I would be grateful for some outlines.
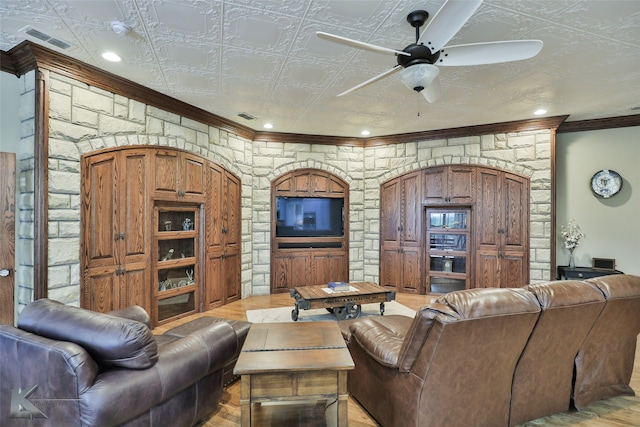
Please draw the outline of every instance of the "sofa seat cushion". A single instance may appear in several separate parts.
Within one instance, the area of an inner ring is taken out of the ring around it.
[[[72,342],[78,344],[88,351],[92,358],[102,367],[117,367],[133,369],[144,369],[152,366],[158,361],[158,350],[156,342],[152,333],[148,326],[138,321],[96,312],[66,305],[59,302],[47,299],[40,299],[26,306],[20,315],[18,321],[18,327],[23,330],[56,340]]]

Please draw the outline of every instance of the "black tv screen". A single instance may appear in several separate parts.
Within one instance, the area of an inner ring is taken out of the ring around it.
[[[276,200],[276,237],[328,237],[344,235],[344,198],[287,197],[278,196]]]

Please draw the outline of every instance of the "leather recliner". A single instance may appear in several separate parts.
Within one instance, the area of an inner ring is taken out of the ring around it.
[[[540,306],[532,293],[523,289],[486,288],[455,292],[439,297],[435,303],[422,307],[413,318],[398,316],[388,316],[363,318],[349,324],[348,345],[356,368],[348,374],[348,391],[384,427],[430,426],[465,427],[473,425],[508,426],[513,373],[517,362],[539,316]]]
[[[18,317],[18,327],[0,324],[0,425],[33,427],[46,426],[192,426],[216,410],[223,390],[223,368],[235,355],[238,341],[233,327],[222,321],[196,330],[183,337],[172,337],[158,342],[149,328],[149,315],[140,307],[132,307],[109,314],[104,314],[69,306],[47,299],[40,299],[28,305]]]

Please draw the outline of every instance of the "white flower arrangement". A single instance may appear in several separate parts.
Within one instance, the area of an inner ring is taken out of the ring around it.
[[[572,252],[573,252],[580,242],[582,238],[587,236],[581,232],[580,226],[575,223],[575,219],[572,219],[567,226],[561,226],[561,236],[563,239],[565,248]]]

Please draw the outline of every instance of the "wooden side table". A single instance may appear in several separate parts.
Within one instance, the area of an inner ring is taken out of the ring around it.
[[[319,420],[321,425],[348,426],[348,409],[347,372],[355,366],[336,322],[307,322],[305,323],[274,323],[252,324],[233,372],[241,376],[241,426],[246,427],[262,423],[263,409],[270,408],[273,412],[267,416],[273,422],[275,411],[286,411],[287,403],[291,406],[307,402],[326,401],[325,419]]]
[[[557,266],[557,279],[562,280],[577,280],[586,279],[608,275],[617,274],[625,274],[621,271],[617,270],[596,269],[589,267],[575,267],[571,268],[567,266]]]

